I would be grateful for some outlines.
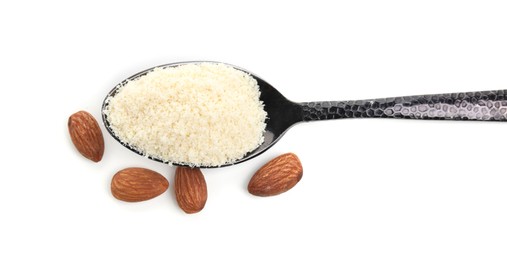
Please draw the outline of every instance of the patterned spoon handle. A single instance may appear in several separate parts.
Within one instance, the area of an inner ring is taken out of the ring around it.
[[[309,102],[301,103],[303,121],[309,121],[330,119],[353,118],[395,118],[418,119],[466,120],[497,121],[507,121],[507,90],[496,90],[492,91],[470,92],[429,95],[410,96],[352,101],[337,101]]]

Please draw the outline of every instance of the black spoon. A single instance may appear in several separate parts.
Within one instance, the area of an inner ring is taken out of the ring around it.
[[[507,121],[507,90],[500,90],[412,96],[350,101],[329,101],[296,103],[287,99],[271,85],[259,77],[241,68],[231,65],[230,66],[249,74],[257,80],[261,93],[260,99],[264,102],[264,108],[268,115],[266,130],[264,136],[264,142],[258,147],[233,163],[222,165],[220,167],[241,163],[260,155],[276,143],[290,127],[300,122],[334,119],[351,118],[391,118],[414,119],[463,120],[490,121]],[[120,87],[130,81],[145,75],[155,68],[151,68],[140,72],[128,78],[117,85],[110,91],[103,102],[102,111],[102,117],[106,128],[111,135],[124,146],[132,151],[142,155],[139,151],[125,143],[116,136],[110,126],[107,116],[104,112],[108,105],[108,98],[114,96]],[[200,62],[182,62],[156,66],[162,68],[173,67],[189,63],[202,63]],[[153,160],[161,162],[161,160],[147,156]],[[174,165],[188,166],[189,164],[176,164]],[[203,166],[202,168],[216,168]]]

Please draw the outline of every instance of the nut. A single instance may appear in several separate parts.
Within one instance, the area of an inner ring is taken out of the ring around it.
[[[169,186],[167,179],[157,172],[143,168],[127,168],[118,172],[113,176],[111,184],[111,191],[113,196],[119,200],[130,202],[136,202],[148,200],[156,197],[165,192]]]
[[[207,198],[207,187],[206,182],[200,168],[177,167],[174,182],[175,191],[176,195],[176,199],[179,206],[183,211],[189,214],[196,213],[202,210],[206,204]]]
[[[285,192],[291,189],[299,182],[302,177],[303,172],[302,165],[298,157],[292,153],[286,153],[273,159],[260,168],[252,177],[248,185],[248,191],[252,194],[258,196],[274,196]]]
[[[68,127],[71,139],[74,145],[81,154],[85,157],[95,162],[99,162],[101,160],[104,153],[104,139],[100,128],[96,120],[92,115],[85,111],[80,111],[70,116],[68,122]]]

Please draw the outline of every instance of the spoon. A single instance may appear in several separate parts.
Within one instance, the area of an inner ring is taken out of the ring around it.
[[[281,93],[263,79],[248,71],[233,65],[226,64],[250,75],[257,80],[261,94],[260,99],[264,104],[264,109],[267,113],[266,126],[263,143],[240,159],[232,163],[219,166],[223,167],[247,161],[263,153],[271,147],[294,125],[301,122],[335,119],[356,118],[386,118],[419,119],[458,120],[493,121],[507,121],[507,90],[500,90],[412,96],[347,101],[293,102],[284,97]],[[146,74],[156,68],[164,68],[177,66],[190,63],[200,63],[205,61],[181,62],[162,65],[142,71],[126,79],[114,87],[105,98],[102,108],[102,118],[106,128],[113,137],[124,146],[134,152],[143,155],[142,153],[121,140],[115,135],[104,112],[108,105],[108,99],[116,95],[119,89],[129,81],[134,80]],[[154,161],[166,163],[158,159],[147,156]],[[189,166],[190,164],[173,164],[181,166]],[[211,166],[201,168],[217,168]]]

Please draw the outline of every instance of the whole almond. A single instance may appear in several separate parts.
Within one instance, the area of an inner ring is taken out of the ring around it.
[[[104,153],[104,141],[103,137],[102,132],[96,120],[92,115],[85,111],[80,111],[70,116],[68,122],[68,127],[71,139],[74,145],[81,154],[85,157],[95,162],[99,162],[101,160]]]
[[[189,214],[194,213],[201,211],[204,207],[206,203],[207,199],[207,187],[205,179],[200,169],[199,168],[177,167],[175,177],[174,184],[177,202],[180,208],[185,212]]]
[[[157,172],[143,168],[127,168],[118,172],[113,176],[111,184],[111,192],[114,197],[120,200],[128,202],[136,202],[148,200],[156,197],[165,192],[169,186],[167,179]]]
[[[303,172],[302,165],[298,157],[292,153],[286,153],[275,158],[260,168],[252,177],[248,185],[248,191],[252,194],[258,196],[272,196],[280,194],[289,190],[295,186],[299,182],[302,177]]]

